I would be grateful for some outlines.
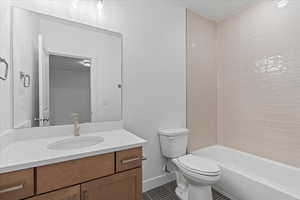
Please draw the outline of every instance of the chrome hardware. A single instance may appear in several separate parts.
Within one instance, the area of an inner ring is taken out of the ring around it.
[[[24,185],[22,184],[20,185],[19,185],[8,188],[0,190],[0,194],[8,193],[11,192],[23,189],[24,187]]]
[[[120,162],[123,164],[127,164],[133,162],[135,162],[141,160],[141,158],[139,157],[134,158],[125,160],[123,160]]]
[[[8,75],[8,70],[9,66],[7,61],[3,58],[0,57],[0,63],[3,63],[5,66],[5,71],[3,76],[0,75],[0,79],[5,81],[6,79],[7,81]]]
[[[122,164],[127,164],[133,162],[140,161],[138,160],[145,161],[148,159],[145,157],[140,158],[142,157],[135,157],[135,158],[124,160],[121,161]]]
[[[51,120],[47,118],[46,119],[34,118],[34,121],[37,122],[49,122]]]
[[[169,169],[167,163],[166,166],[165,164],[163,168],[164,172],[168,173],[172,173],[171,172]]]
[[[147,158],[143,156],[142,159],[142,161],[146,161],[147,159]]]
[[[30,75],[26,74],[24,78],[24,87],[29,88],[31,84],[31,79]]]
[[[27,73],[21,71],[20,74],[20,80],[23,80],[23,85],[25,88],[29,88],[31,84],[31,78],[29,74],[25,74]]]

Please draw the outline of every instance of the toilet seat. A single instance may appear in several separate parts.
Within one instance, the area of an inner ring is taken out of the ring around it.
[[[218,176],[221,174],[221,170],[219,166],[215,163],[214,162],[204,158],[198,157],[200,156],[195,156],[191,154],[185,156],[183,156],[177,159],[177,162],[180,166],[181,167],[190,172],[193,173],[205,176]]]

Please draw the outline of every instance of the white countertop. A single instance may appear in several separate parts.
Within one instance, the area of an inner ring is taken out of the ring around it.
[[[60,136],[31,139],[16,140],[9,144],[7,147],[0,151],[0,173],[12,172],[13,171],[25,169],[52,164],[92,156],[138,147],[142,146],[146,141],[127,131],[122,129],[123,130],[116,130],[84,134],[84,136],[100,136],[104,138],[103,142],[96,145],[84,148],[69,150],[65,150],[61,151],[57,150],[49,150],[47,147],[48,144],[64,139],[73,137],[75,136]]]

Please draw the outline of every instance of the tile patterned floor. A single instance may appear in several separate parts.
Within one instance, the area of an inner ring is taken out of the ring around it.
[[[143,194],[143,200],[181,200],[175,195],[176,182],[172,182],[154,189]],[[213,199],[216,200],[230,200],[230,199],[215,191],[213,191]]]

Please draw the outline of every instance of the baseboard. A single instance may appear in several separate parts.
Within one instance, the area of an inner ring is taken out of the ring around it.
[[[143,192],[146,192],[150,190],[165,184],[170,182],[176,180],[175,175],[174,173],[169,173],[167,174],[166,174],[152,178],[144,180],[143,183]]]

